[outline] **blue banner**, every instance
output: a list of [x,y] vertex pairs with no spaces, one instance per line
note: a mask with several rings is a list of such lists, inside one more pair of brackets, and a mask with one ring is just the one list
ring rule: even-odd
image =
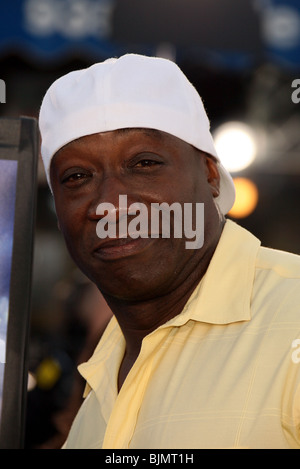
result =
[[299,0],[257,0],[257,8],[260,16],[262,40],[264,45],[264,56],[270,61],[285,69],[300,69],[300,4]]
[[[155,53],[158,44],[156,24],[160,18],[158,10],[153,26],[153,34],[147,44],[139,38],[139,29],[145,20],[148,25],[152,18],[139,17],[133,7],[134,3],[127,2],[128,7],[124,8],[123,0],[0,0],[1,9],[0,22],[0,53],[17,52],[39,61],[57,59],[69,53],[76,53],[96,60],[124,53],[130,45],[115,42],[114,38],[120,37],[120,30],[128,24],[136,25],[132,28],[134,37],[135,51],[138,46],[141,53]],[[249,51],[224,49],[223,45],[227,41],[219,31],[213,31],[216,26],[205,24],[208,36],[213,35],[219,42],[215,48],[201,47],[202,40],[186,45],[180,52],[180,46],[176,46],[178,54],[190,55],[195,58],[200,50],[203,61],[230,68],[248,68],[263,60],[268,60],[283,68],[295,70],[300,68],[300,0],[248,0],[243,5],[252,8],[260,25],[260,32],[253,31],[253,37],[249,36],[249,43],[257,41],[257,34],[261,35],[261,50],[254,52],[249,62]],[[178,34],[177,21],[170,12],[168,19],[168,28]],[[114,12],[119,10],[123,6],[120,22],[114,23]],[[139,0],[139,11],[143,12],[146,7],[148,0]],[[238,14],[236,17],[232,7],[231,17],[236,18],[236,24],[240,26]],[[160,7],[162,13],[167,5],[161,0]],[[213,10],[216,6],[211,2],[208,6]],[[246,14],[242,15],[243,10],[239,10],[244,22]],[[201,32],[201,17],[197,27]]]
[[15,0],[11,1],[0,0],[1,7],[0,24],[0,52],[7,51],[17,51],[39,59],[52,59],[73,51],[85,54],[90,54],[94,57],[105,57],[114,54],[115,48],[110,42],[111,32],[111,21],[115,0]]

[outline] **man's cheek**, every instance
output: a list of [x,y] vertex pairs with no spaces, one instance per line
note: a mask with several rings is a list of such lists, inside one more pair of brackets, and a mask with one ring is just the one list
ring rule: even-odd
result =
[[73,222],[75,223],[71,224],[65,224],[60,222],[60,229],[64,239],[67,247],[69,251],[72,255],[72,257],[79,255],[82,251],[85,244],[84,240],[83,231],[76,223],[76,221]]

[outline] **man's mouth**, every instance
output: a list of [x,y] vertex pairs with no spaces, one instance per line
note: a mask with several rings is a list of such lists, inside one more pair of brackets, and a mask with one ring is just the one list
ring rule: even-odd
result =
[[145,250],[145,249],[156,240],[149,237],[140,237],[136,238],[128,237],[124,237],[122,238],[108,238],[101,241],[97,247],[93,251],[95,256],[100,258],[104,260],[115,260],[121,258],[135,255],[140,253]]

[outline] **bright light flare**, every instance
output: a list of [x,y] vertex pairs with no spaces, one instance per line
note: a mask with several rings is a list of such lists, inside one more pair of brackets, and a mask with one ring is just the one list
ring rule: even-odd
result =
[[229,212],[229,215],[235,218],[244,218],[250,215],[255,209],[257,205],[259,197],[259,193],[257,187],[253,181],[247,178],[233,178],[234,183],[236,192],[236,197],[235,202],[232,208]]
[[236,172],[244,169],[251,165],[255,158],[257,153],[257,146],[254,133],[250,126],[239,122],[229,122],[220,126],[214,133],[215,146],[220,159],[224,167],[230,172]]

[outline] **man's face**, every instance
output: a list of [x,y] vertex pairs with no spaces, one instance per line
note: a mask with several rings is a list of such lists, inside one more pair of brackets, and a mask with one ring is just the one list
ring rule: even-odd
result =
[[[141,129],[126,130],[106,132],[83,137],[67,145],[57,152],[52,161],[51,168],[51,181],[59,224],[71,256],[82,271],[97,285],[104,295],[109,295],[122,300],[132,300],[151,299],[164,294],[180,285],[188,275],[195,270],[215,240],[215,234],[220,219],[213,199],[217,194],[219,180],[215,163],[193,147],[179,139],[163,132]],[[186,249],[186,238],[164,237],[153,238],[150,233],[151,209],[153,203],[160,204],[164,202],[171,205],[175,202],[195,204],[204,202],[204,245],[198,249]],[[127,195],[127,206],[136,202],[142,203],[148,210],[149,218],[149,236],[144,238],[100,239],[96,232],[97,224],[102,216],[96,214],[98,205],[106,202],[113,204],[116,224],[118,225],[124,212],[124,207],[119,207],[119,195]],[[128,214],[128,224],[134,216]],[[175,221],[171,218],[171,225]]]

